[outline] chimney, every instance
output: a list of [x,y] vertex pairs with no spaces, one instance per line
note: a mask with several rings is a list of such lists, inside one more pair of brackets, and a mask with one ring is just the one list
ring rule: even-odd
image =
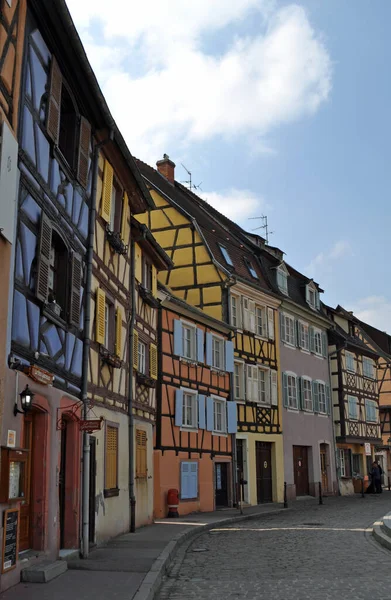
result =
[[157,161],[156,165],[158,172],[162,175],[172,184],[174,184],[175,178],[175,163],[169,159],[169,156],[165,153],[162,160]]

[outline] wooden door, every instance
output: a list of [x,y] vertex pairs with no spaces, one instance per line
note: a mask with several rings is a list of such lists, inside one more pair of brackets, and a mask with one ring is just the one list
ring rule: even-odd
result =
[[308,464],[308,451],[307,447],[301,446],[293,446],[294,475],[294,480],[296,488],[296,496],[302,496],[309,495],[309,487]]
[[320,449],[320,457],[321,473],[322,491],[324,492],[328,492],[328,484],[327,463],[328,465],[327,456],[327,446],[323,444],[321,444]]
[[32,472],[33,428],[33,414],[32,413],[24,415],[23,436],[23,442],[22,447],[27,450],[29,450],[28,460],[26,464],[26,494],[25,499],[21,502],[20,517],[19,550],[21,552],[27,550],[32,547],[31,531],[32,509],[32,493],[31,488]]
[[89,439],[90,447],[90,466],[89,489],[89,543],[94,545],[95,541],[95,514],[96,492],[96,438],[91,435]]
[[60,529],[60,548],[65,548],[64,538],[65,536],[65,531],[66,487],[66,467],[67,445],[67,422],[64,418],[62,421],[63,428],[61,431],[61,450],[60,461],[59,484],[59,495]]
[[215,463],[215,502],[217,508],[226,507],[228,506],[228,463]]
[[271,443],[263,442],[256,442],[256,468],[257,490],[257,500],[258,504],[269,502],[272,502],[272,475],[271,452]]

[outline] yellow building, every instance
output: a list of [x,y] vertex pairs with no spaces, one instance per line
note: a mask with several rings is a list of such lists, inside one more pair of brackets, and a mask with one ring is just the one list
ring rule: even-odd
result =
[[[283,456],[281,422],[281,396],[279,388],[278,324],[277,312],[280,302],[276,294],[272,293],[260,265],[255,257],[250,245],[235,235],[220,214],[182,185],[175,181],[173,163],[166,155],[157,164],[158,171],[139,161],[138,165],[155,203],[157,209],[136,217],[149,227],[157,241],[166,251],[175,266],[170,272],[161,274],[160,280],[178,296],[216,319],[227,322],[235,327],[235,366],[231,389],[238,406],[238,432],[236,436],[237,466],[235,481],[244,480],[244,501],[250,504],[283,500]],[[218,373],[219,359],[216,345],[215,368]]]

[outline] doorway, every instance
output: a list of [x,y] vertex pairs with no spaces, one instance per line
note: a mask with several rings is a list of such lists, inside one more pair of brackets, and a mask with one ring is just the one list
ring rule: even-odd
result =
[[257,504],[272,502],[272,475],[271,452],[271,443],[263,442],[256,442],[256,469],[257,491]]
[[90,449],[90,464],[89,487],[89,544],[91,545],[95,544],[95,518],[96,510],[95,512],[96,496],[96,438],[91,435],[89,439]]
[[215,502],[216,508],[222,508],[228,506],[228,463],[215,463]]
[[296,489],[296,496],[304,496],[309,495],[309,486],[308,463],[308,448],[304,446],[293,446],[294,477],[294,481]]
[[66,497],[66,467],[67,445],[67,421],[63,419],[63,427],[61,430],[61,448],[60,461],[59,484],[59,502],[60,524],[60,548],[65,548],[65,519]]
[[321,475],[321,479],[322,491],[327,493],[329,491],[328,476],[328,465],[327,444],[320,444],[320,459]]
[[31,488],[32,472],[33,426],[33,413],[24,415],[23,438],[23,448],[29,451],[25,474],[26,480],[26,495],[24,499],[21,503],[20,516],[19,551],[21,552],[30,549],[32,546],[31,526],[32,516],[32,497]]

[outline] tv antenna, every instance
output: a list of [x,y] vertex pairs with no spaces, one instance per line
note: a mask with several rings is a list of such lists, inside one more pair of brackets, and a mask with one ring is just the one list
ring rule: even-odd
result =
[[182,162],[181,164],[184,169],[185,169],[188,174],[189,178],[188,180],[181,182],[184,184],[190,189],[190,191],[194,189],[195,190],[201,190],[202,192],[201,186],[202,182],[201,182],[197,185],[193,184],[192,181],[192,174],[186,167]]
[[266,215],[262,215],[258,217],[251,217],[248,219],[253,220],[257,220],[261,219],[262,221],[262,225],[252,230],[253,231],[257,231],[261,229],[264,230],[264,235],[266,243],[267,245],[269,242],[269,235],[271,235],[275,232],[269,231],[268,226],[268,219]]

